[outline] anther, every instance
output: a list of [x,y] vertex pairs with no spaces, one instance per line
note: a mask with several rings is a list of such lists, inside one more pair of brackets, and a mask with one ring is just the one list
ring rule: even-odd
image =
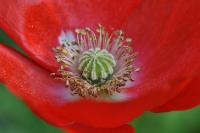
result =
[[55,48],[53,48],[57,62],[60,64],[60,68],[57,72],[50,75],[57,79],[65,81],[65,86],[71,89],[73,95],[78,95],[82,97],[96,97],[101,96],[102,93],[110,95],[121,92],[121,87],[126,85],[126,81],[134,81],[131,74],[135,71],[139,71],[139,69],[134,67],[133,65],[136,55],[136,54],[130,46],[132,39],[124,37],[124,31],[120,30],[113,31],[110,35],[100,23],[95,31],[91,30],[89,27],[76,29],[75,31],[76,35],[76,41],[71,42],[64,40],[62,44]]

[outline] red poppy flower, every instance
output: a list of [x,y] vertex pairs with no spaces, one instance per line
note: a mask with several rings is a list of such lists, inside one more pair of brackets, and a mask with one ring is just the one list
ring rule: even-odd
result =
[[[22,98],[33,111],[48,122],[72,132],[133,132],[132,128],[125,124],[146,111],[152,111],[159,112],[175,110],[182,110],[194,107],[200,103],[199,95],[200,63],[199,59],[200,51],[199,43],[200,25],[200,13],[199,15],[200,2],[196,0],[155,0],[151,1],[145,0],[127,0],[119,1],[103,0],[85,1],[71,0],[49,1],[41,0],[0,0],[0,25],[3,30],[7,32],[28,55],[28,57],[24,57],[17,52],[3,45],[0,45],[0,79],[13,93]],[[58,43],[58,37],[62,31],[70,32],[77,28],[84,27],[89,27],[93,30],[99,23],[108,28],[122,29],[125,33],[133,38],[133,47],[135,51],[139,52],[139,55],[133,63],[142,70],[137,73],[133,73],[134,81],[127,85],[125,90],[116,99],[106,100],[99,100],[83,98],[76,99],[70,93],[69,89],[65,88],[62,82],[54,79],[48,75],[57,70],[58,66],[51,49],[56,47]]]

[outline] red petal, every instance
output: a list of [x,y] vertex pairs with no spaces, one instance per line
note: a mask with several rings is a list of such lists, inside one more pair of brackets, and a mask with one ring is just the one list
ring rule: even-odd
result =
[[23,57],[12,50],[0,45],[0,67],[1,65],[0,74],[0,80],[15,94],[23,99],[31,109],[45,120],[58,126],[64,127],[72,122],[77,122],[86,125],[90,126],[103,128],[107,127],[110,128],[119,126],[130,121],[135,117],[143,112],[143,106],[135,104],[134,103],[135,107],[131,106],[129,102],[107,102],[91,100],[82,100],[70,95],[69,89],[64,88],[64,83],[58,82],[50,77],[49,73]]
[[67,128],[66,129],[67,132],[70,133],[134,133],[134,131],[133,127],[132,127],[128,125],[124,125],[116,128],[110,129],[100,129],[96,128],[95,130],[95,128],[91,128],[78,125],[75,125],[71,126]]
[[157,112],[163,112],[175,110],[183,110],[191,108],[196,106],[200,104],[200,97],[199,99],[200,93],[199,84],[200,80],[199,73],[198,77],[195,78],[187,85],[185,90],[184,90],[178,95],[174,98],[163,105],[159,107],[153,109],[152,111]]
[[65,1],[66,0],[49,2],[38,0],[33,1],[31,0],[8,0],[4,1],[0,1],[0,25],[16,42],[22,46],[22,47],[30,56],[32,58],[40,64],[50,70],[55,70],[56,66],[57,66],[51,49],[57,45],[58,41],[58,37],[62,30],[68,30],[72,28],[78,28],[81,26],[86,26],[91,27],[95,26],[100,23],[106,26],[115,27],[119,26],[127,17],[133,9],[138,1],[138,0],[131,1],[129,0],[117,1],[113,2],[109,0],[100,1],[102,0],[86,1],[71,0]]
[[[48,86],[48,82],[54,82],[47,75],[43,77],[45,81],[47,88],[44,92],[48,92],[47,90],[53,90],[58,93],[52,94],[52,98],[44,98],[53,102],[43,103],[40,99],[44,94],[39,91],[44,89],[42,86],[43,82],[37,82],[37,84],[33,84],[34,79],[31,73],[26,73],[26,75],[20,78],[13,74],[9,76],[6,73],[19,71],[23,73],[27,70],[22,69],[21,64],[25,65],[27,61],[19,62],[15,65],[20,67],[15,70],[14,68],[8,69],[6,63],[1,64],[5,70],[1,71],[7,77],[3,79],[11,89],[20,91],[19,95],[28,99],[29,105],[41,115],[51,121],[60,121],[56,124],[62,125],[65,124],[71,120],[88,125],[91,125],[97,127],[111,127],[118,126],[129,121],[134,117],[146,110],[164,103],[172,98],[182,91],[193,79],[199,67],[198,56],[199,58],[199,25],[200,17],[198,13],[199,7],[199,2],[194,0],[188,1],[180,1],[179,4],[176,0],[172,1],[167,0],[163,1],[150,2],[145,0],[138,8],[129,20],[129,22],[125,27],[129,34],[134,37],[136,50],[141,53],[137,59],[137,65],[141,67],[141,71],[137,74],[133,75],[136,77],[136,82],[134,82],[134,88],[129,90],[128,95],[131,95],[132,101],[116,103],[108,103],[83,100],[76,102],[63,101],[62,99],[67,99],[66,96],[59,96],[60,99],[57,102],[54,101],[54,96],[61,91],[65,94],[65,89],[56,89]],[[36,88],[40,88],[34,93],[40,94],[38,99],[29,98],[23,89],[25,87],[30,89],[27,90],[31,92]],[[38,75],[44,75],[38,72],[38,68],[31,64],[35,69],[30,69],[30,65],[26,66],[32,71]],[[52,115],[55,114],[52,119],[51,116],[45,117],[46,113],[43,112],[47,112]],[[26,86],[22,86],[18,83],[26,81]],[[5,63],[10,58],[4,59]],[[60,100],[63,104],[58,104]],[[14,55],[13,59],[17,60]],[[11,83],[11,80],[16,81]],[[34,104],[35,102],[40,105]]]
[[71,120],[66,117],[62,117],[57,113],[55,113],[54,108],[46,108],[44,105],[48,104],[55,105],[54,107],[58,106],[58,104],[62,104],[63,101],[69,99],[67,95],[66,91],[62,85],[51,78],[50,79],[50,74],[46,71],[42,69],[35,64],[29,61],[14,51],[4,46],[0,45],[0,81],[1,81],[15,94],[20,97],[30,106],[31,106],[32,110],[39,114],[50,122],[53,123],[58,124],[63,122],[71,122]]
[[[133,37],[134,43],[134,48],[139,52],[139,56],[136,60],[136,66],[140,66],[141,71],[134,75],[135,77],[135,81],[132,89],[129,89],[129,94],[132,93],[141,98],[141,103],[146,105],[149,109],[154,106],[158,106],[163,104],[177,95],[186,89],[190,89],[188,85],[195,76],[199,74],[199,70],[200,64],[199,60],[200,54],[200,48],[199,46],[200,40],[199,36],[200,32],[200,13],[199,15],[200,2],[195,0],[189,0],[191,1],[183,0],[168,0],[158,1],[151,2],[147,0],[142,2],[124,25],[124,29]],[[183,101],[190,101],[188,106],[192,108],[193,102],[197,103],[198,101],[192,101],[192,95],[190,95]],[[200,88],[198,83],[194,89]],[[193,90],[194,93],[198,90]]]
[[7,1],[0,1],[0,25],[9,35],[13,39],[25,50],[31,58],[32,58],[42,65],[49,68],[51,70],[56,67],[55,60],[52,54],[51,48],[56,45],[57,41],[57,37],[59,34],[61,30],[61,23],[59,18],[52,6],[43,2],[27,0],[23,1],[18,0],[16,1],[9,0]]

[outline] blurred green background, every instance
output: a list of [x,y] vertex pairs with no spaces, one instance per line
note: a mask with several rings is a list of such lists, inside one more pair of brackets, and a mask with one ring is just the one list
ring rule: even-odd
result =
[[[33,114],[25,105],[24,103],[13,95],[1,84],[0,85],[0,102],[1,100],[0,107],[0,133],[61,133],[61,130],[58,129],[46,123]],[[133,124],[136,129],[136,132],[139,133],[200,133],[200,107],[198,107],[191,110],[179,112],[161,113],[146,113],[138,118],[133,122],[131,122],[132,126]],[[10,46],[15,48],[20,51],[20,50],[11,39],[8,38],[5,33],[1,30],[0,31],[0,42],[2,42],[9,45]]]

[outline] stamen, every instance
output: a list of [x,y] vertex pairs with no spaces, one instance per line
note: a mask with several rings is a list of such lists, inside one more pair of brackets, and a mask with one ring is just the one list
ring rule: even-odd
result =
[[99,25],[96,32],[87,27],[85,28],[75,30],[76,34],[76,38],[75,41],[59,41],[63,43],[53,49],[57,61],[60,65],[60,69],[55,73],[51,74],[56,79],[62,80],[65,82],[65,86],[70,88],[74,96],[76,94],[83,97],[96,97],[107,94],[111,95],[116,92],[119,93],[121,92],[121,88],[125,85],[127,81],[133,81],[131,74],[133,72],[139,70],[133,66],[136,54],[130,46],[132,39],[130,38],[125,38],[123,30],[118,30],[114,31],[110,34],[106,32],[103,26]]

